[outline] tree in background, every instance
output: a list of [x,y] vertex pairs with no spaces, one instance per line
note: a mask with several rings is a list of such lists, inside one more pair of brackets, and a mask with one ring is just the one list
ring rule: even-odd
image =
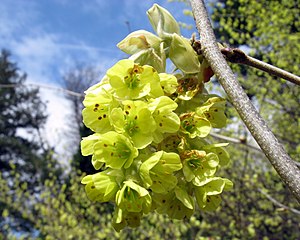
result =
[[[235,184],[233,192],[224,197],[224,204],[218,213],[203,213],[203,226],[201,230],[203,236],[219,236],[231,238],[284,239],[298,238],[299,220],[299,212],[297,203],[287,188],[281,181],[263,154],[243,145],[231,144],[228,149],[232,159],[232,164],[226,171]],[[299,21],[300,13],[298,1],[251,1],[230,0],[226,1],[216,1],[211,7],[215,30],[219,41],[228,43],[233,47],[245,49],[252,56],[298,75],[300,74],[300,48]],[[281,79],[243,65],[232,65],[234,72],[238,74],[239,80],[249,96],[277,137],[284,145],[288,152],[295,160],[299,162],[299,146],[300,138],[299,119],[300,115],[299,102],[299,87]],[[222,134],[236,138],[242,137],[240,143],[246,143],[250,140],[248,132],[240,121],[236,111],[232,108],[227,112],[231,119],[231,124]]]
[[[109,203],[96,204],[91,202],[85,195],[84,189],[80,183],[81,176],[77,176],[75,171],[69,175],[70,180],[68,184],[58,184],[56,178],[50,178],[45,181],[40,194],[38,198],[30,194],[26,188],[16,186],[16,196],[12,197],[10,193],[11,189],[7,186],[7,182],[0,177],[0,183],[1,199],[9,203],[10,210],[6,209],[2,212],[3,219],[0,234],[0,239],[7,239],[11,240],[22,239],[44,239],[48,240],[67,239],[81,240],[98,239],[191,239],[198,239],[200,235],[195,232],[196,226],[200,227],[200,221],[194,217],[184,222],[177,220],[170,220],[166,216],[150,213],[145,219],[143,224],[139,228],[133,229],[128,228],[119,233],[114,230],[111,223],[113,204]],[[11,209],[19,212],[26,221],[34,226],[34,231],[25,230],[21,231],[19,229],[12,231],[9,225]],[[29,208],[25,203],[31,203]],[[18,231],[18,237],[15,235]]]
[[[24,85],[26,78],[26,74],[21,74],[16,64],[11,62],[10,55],[7,50],[2,50],[0,57],[0,168],[2,177],[7,180],[7,185],[12,188],[10,194],[16,197],[14,188],[12,187],[15,183],[17,178],[20,185],[25,186],[32,192],[39,192],[41,182],[53,174],[59,175],[59,167],[56,161],[51,156],[51,150],[42,138],[40,134],[47,118],[46,107],[40,98],[38,89],[30,89]],[[8,202],[4,201],[0,196],[0,210],[1,212],[6,208],[10,209],[12,214],[11,223],[11,228],[22,229],[30,229],[32,223],[25,221],[20,211],[11,209]],[[0,216],[0,231],[3,231],[3,216]],[[17,171],[17,175],[11,175],[11,171]]]
[[67,95],[67,99],[71,102],[71,112],[69,117],[74,124],[71,125],[68,130],[69,138],[73,146],[75,146],[74,151],[75,153],[73,157],[71,162],[71,166],[83,172],[88,173],[95,173],[95,169],[92,167],[90,156],[82,156],[80,148],[80,141],[82,137],[88,136],[92,132],[82,123],[82,114],[83,106],[82,102],[84,98],[83,92],[91,86],[100,79],[99,72],[95,69],[97,68],[89,65],[76,63],[74,67],[67,71],[63,76],[63,83],[64,87],[68,90],[80,94],[76,95]]
[[[94,66],[89,65],[81,63],[75,63],[74,66],[65,73],[62,78],[63,87],[68,90],[80,94],[78,95],[67,95],[67,99],[71,101],[72,108],[72,112],[73,112],[71,117],[77,126],[77,129],[83,125],[82,120],[82,114],[81,112],[83,108],[82,102],[84,98],[83,92],[88,88],[94,84],[95,82],[99,81],[100,74]],[[77,142],[81,141],[78,137]]]
[[[235,47],[242,47],[251,53],[249,54],[256,58],[300,76],[300,18],[299,1],[294,0],[274,1],[262,1],[258,2],[253,0],[242,1],[236,0],[223,0],[218,2],[213,9],[212,18],[216,26],[215,31],[217,36],[221,42],[226,42]],[[284,145],[292,158],[299,157],[300,149],[300,132],[298,119],[300,118],[299,99],[300,90],[297,86],[279,78],[249,67],[233,65],[235,71],[239,73],[239,80],[252,100],[256,102],[263,117],[264,117],[275,134]]]
[[[282,182],[262,152],[246,147],[252,140],[249,133],[241,121],[234,108],[228,103],[227,116],[231,118],[228,127],[218,133],[232,137],[234,141],[241,144],[231,144],[228,148],[232,159],[231,166],[226,169],[227,177],[233,179],[235,189],[232,193],[223,195],[224,204],[217,213],[201,213],[202,225],[194,231],[200,231],[202,236],[212,237],[233,238],[282,239],[298,237],[300,211],[296,209],[298,204],[287,188]],[[224,42],[234,48],[240,48],[256,58],[300,76],[300,33],[300,13],[298,1],[288,1],[220,0],[211,2],[209,6],[214,26],[214,31],[219,42]],[[244,65],[231,64],[248,96],[259,110],[262,116],[293,159],[299,162],[300,138],[299,120],[300,116],[299,99],[299,87],[279,78]],[[211,88],[217,91],[222,91],[214,79]],[[191,10],[186,9],[184,13],[192,16]],[[184,2],[188,5],[188,1],[179,1]]]
[[48,174],[47,164],[51,163],[50,160],[45,164],[45,159],[51,150],[44,141],[41,136],[41,131],[47,119],[46,107],[39,97],[39,90],[31,88],[25,86],[26,74],[21,74],[16,64],[11,62],[10,55],[7,51],[3,50],[0,57],[0,145],[0,168],[2,173],[8,172],[13,164],[22,174],[25,180],[33,183],[44,178]]

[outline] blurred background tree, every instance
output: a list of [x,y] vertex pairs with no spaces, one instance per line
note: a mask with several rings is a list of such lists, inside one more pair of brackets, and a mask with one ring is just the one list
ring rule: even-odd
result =
[[[47,118],[46,110],[46,105],[41,101],[38,89],[30,88],[24,85],[26,78],[26,74],[22,74],[15,63],[10,60],[10,55],[8,51],[2,49],[0,57],[0,168],[2,178],[6,180],[7,186],[11,187],[11,195],[16,198],[15,187],[25,186],[32,194],[40,191],[42,182],[50,176],[54,174],[59,175],[61,171],[57,161],[51,157],[51,149],[42,137],[41,132]],[[12,214],[11,225],[12,229],[30,230],[34,224],[23,219],[21,209],[12,209],[9,202],[4,201],[0,196],[0,209],[1,213],[5,209],[11,209]],[[0,233],[3,229],[3,216],[0,215]],[[17,176],[10,173],[17,169]],[[17,182],[20,186],[16,185],[16,178],[18,178]]]
[[[243,1],[231,0],[227,1],[221,0],[214,5],[212,19],[214,22],[216,35],[220,42],[228,43],[233,47],[238,47],[243,49],[252,56],[273,65],[300,76],[300,18],[299,1],[291,1],[287,0],[275,1],[255,1],[251,0]],[[251,99],[253,100],[262,115],[268,122],[274,133],[283,144],[293,159],[299,157],[300,149],[299,144],[300,140],[299,117],[300,119],[299,98],[299,87],[282,79],[242,65],[231,65],[239,75],[239,80]]]
[[79,94],[77,95],[66,95],[67,99],[71,102],[71,112],[69,117],[74,124],[70,125],[68,133],[70,139],[74,147],[73,152],[75,152],[71,161],[71,166],[85,173],[90,174],[97,173],[93,166],[91,162],[91,156],[82,156],[81,152],[80,145],[81,138],[92,134],[92,131],[85,126],[82,121],[82,115],[84,95],[83,92],[98,81],[100,77],[100,72],[97,71],[95,66],[88,65],[83,63],[77,63],[65,73],[62,78],[63,82],[63,86],[68,90]]
[[[227,176],[235,182],[234,191],[223,198],[224,204],[217,213],[202,213],[204,227],[200,230],[204,236],[221,236],[225,238],[250,239],[295,239],[299,237],[299,228],[300,212],[292,208],[299,208],[298,204],[289,191],[283,184],[264,155],[260,152],[248,147],[244,144],[232,144],[228,147],[232,160],[231,166],[226,170]],[[220,1],[213,1],[209,7],[214,28],[218,41],[227,43],[231,47],[236,47],[242,49],[251,56],[300,76],[300,18],[299,1],[281,0],[283,1],[222,0]],[[300,134],[299,121],[300,117],[299,98],[299,87],[283,80],[247,66],[230,64],[246,92],[272,130],[294,160],[299,162],[300,144]],[[240,120],[235,110],[230,105],[227,114],[230,119],[228,126],[225,130],[218,133],[235,138],[242,143],[254,144],[252,138]],[[212,88],[221,92],[214,79]]]
[[[298,204],[287,188],[282,182],[266,158],[261,152],[246,146],[248,145],[255,146],[253,139],[227,98],[228,102],[227,116],[230,118],[227,128],[219,131],[220,141],[225,137],[231,137],[234,143],[227,147],[232,159],[231,164],[225,171],[225,176],[233,180],[235,184],[232,192],[224,195],[222,208],[215,212],[210,213],[206,212],[200,213],[197,219],[202,219],[201,227],[194,231],[200,231],[202,236],[226,239],[299,239],[299,226],[300,214]],[[207,4],[211,17],[217,40],[227,46],[241,49],[251,56],[300,76],[300,14],[299,1],[293,0],[269,1],[239,0],[212,0]],[[300,114],[299,101],[300,91],[298,86],[276,77],[244,65],[230,64],[247,94],[291,157],[299,164],[300,142],[300,131],[299,124]],[[217,79],[213,78],[207,86],[211,91],[216,91],[226,97],[224,92],[217,83]],[[188,1],[177,0],[184,3],[186,7],[184,14],[192,16]]]
[[40,131],[47,118],[46,106],[40,99],[38,89],[30,89],[23,84],[26,79],[26,74],[21,74],[16,65],[10,61],[10,55],[7,50],[2,50],[0,57],[0,84],[8,86],[5,88],[0,88],[0,109],[1,113],[0,124],[0,168],[2,172],[10,170],[10,164],[13,164],[27,174],[37,176],[41,176],[43,167],[41,161],[41,156],[46,154],[48,150],[49,150],[40,137]]

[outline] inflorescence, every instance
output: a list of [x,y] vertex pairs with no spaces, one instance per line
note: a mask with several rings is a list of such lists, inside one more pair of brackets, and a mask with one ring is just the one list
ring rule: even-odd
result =
[[[88,89],[83,103],[85,107],[82,113],[84,124],[96,133],[82,139],[81,143],[82,155],[92,155],[92,164],[98,173],[85,176],[82,180],[88,197],[91,201],[106,202],[113,202],[115,206],[113,225],[117,232],[127,226],[134,227],[139,226],[141,217],[151,211],[161,214],[167,214],[170,218],[177,219],[189,218],[195,212],[196,204],[200,209],[209,211],[214,210],[220,205],[222,191],[232,188],[232,181],[215,175],[219,168],[228,164],[230,155],[223,148],[227,143],[212,144],[206,139],[212,128],[222,128],[226,125],[225,106],[225,100],[215,95],[208,93],[204,87],[204,83],[208,81],[207,71],[212,71],[203,57],[195,52],[189,40],[181,36],[178,24],[169,12],[155,4],[147,13],[150,21],[157,35],[141,30],[131,33],[117,45],[122,50],[132,56],[128,59],[121,60],[108,70],[101,82]],[[177,66],[173,75],[165,72],[167,57]]]

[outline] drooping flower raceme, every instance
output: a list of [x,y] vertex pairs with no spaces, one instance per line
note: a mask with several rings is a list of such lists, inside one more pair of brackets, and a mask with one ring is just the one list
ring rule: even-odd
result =
[[[206,140],[213,128],[222,128],[226,125],[225,106],[225,100],[215,95],[208,94],[204,87],[203,69],[207,69],[202,57],[193,50],[190,41],[180,36],[179,25],[168,11],[155,4],[148,12],[149,19],[158,36],[143,30],[136,31],[128,36],[118,44],[119,48],[128,54],[133,54],[130,58],[119,61],[107,71],[101,82],[87,89],[83,103],[85,107],[82,112],[84,124],[95,133],[83,138],[81,142],[82,156],[92,155],[92,163],[98,173],[86,176],[81,180],[85,187],[87,196],[91,201],[106,202],[114,202],[115,208],[112,225],[118,232],[126,227],[138,227],[142,217],[152,211],[162,214],[167,214],[170,218],[177,219],[189,218],[194,212],[196,204],[201,209],[210,211],[216,209],[221,203],[221,194],[232,187],[232,181],[216,176],[218,169],[228,164],[229,156],[225,149],[226,143],[212,143]],[[170,59],[175,65],[178,71],[173,75],[164,72],[166,68],[166,58]]]

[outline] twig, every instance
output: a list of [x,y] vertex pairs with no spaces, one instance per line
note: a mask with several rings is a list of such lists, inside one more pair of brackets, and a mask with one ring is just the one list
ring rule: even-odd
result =
[[287,185],[300,204],[300,171],[296,165],[286,152],[283,147],[278,141],[259,114],[251,102],[228,65],[219,48],[209,20],[207,11],[204,4],[203,0],[191,0],[191,4],[196,23],[201,39],[202,51],[204,56],[207,60],[236,110],[254,138],[257,142],[281,178]]
[[227,60],[233,63],[237,63],[247,65],[261,70],[268,73],[287,80],[295,84],[300,85],[300,77],[291,73],[264,62],[249,56],[245,54],[242,50],[235,48],[221,48],[221,53],[225,56],[226,60]]
[[33,87],[44,88],[59,91],[63,92],[63,93],[77,97],[81,97],[80,98],[84,97],[84,94],[72,91],[59,87],[52,86],[43,84],[29,83],[25,83],[27,84],[0,84],[0,88],[14,88],[24,86],[31,86]]
[[262,152],[262,150],[261,149],[257,147],[246,143],[246,142],[239,139],[234,138],[222,135],[215,133],[210,133],[210,134],[212,137],[227,141],[233,143],[237,144],[241,144],[249,148],[253,149],[257,151]]
[[265,192],[263,191],[259,188],[257,190],[261,193],[269,200],[275,205],[286,210],[288,210],[296,214],[299,214],[300,216],[300,211],[296,209],[289,207],[281,203],[275,199]]
[[[230,137],[215,133],[210,133],[210,134],[212,137],[220,139],[231,143],[244,145],[244,146],[254,150],[258,152],[263,153],[263,151],[258,147],[254,146],[250,144],[248,144],[244,141],[240,139]],[[293,160],[295,164],[299,167],[300,167],[300,162],[298,162]]]

